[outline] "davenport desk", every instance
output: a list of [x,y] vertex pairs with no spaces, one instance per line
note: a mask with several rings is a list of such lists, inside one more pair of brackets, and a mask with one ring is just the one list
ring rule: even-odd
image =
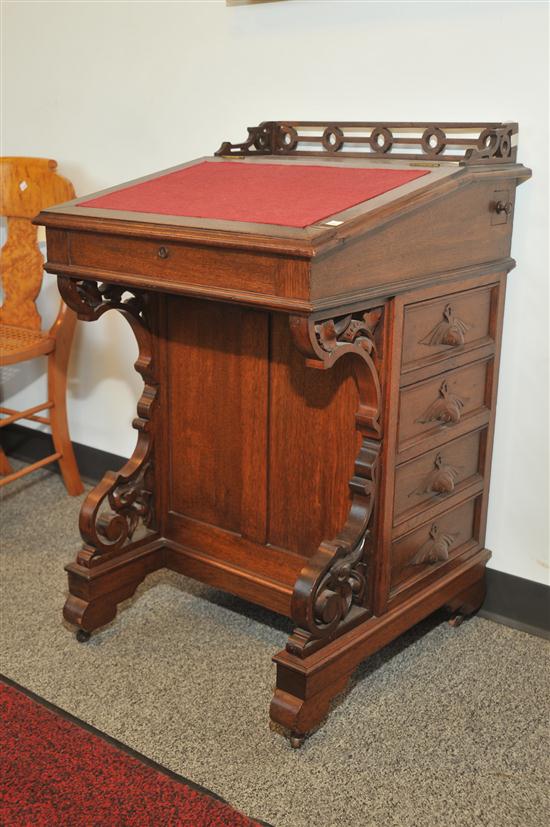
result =
[[318,725],[360,661],[441,606],[448,606],[456,622],[482,605],[488,552],[484,544],[505,283],[511,267],[510,248],[516,186],[531,175],[516,159],[517,124],[262,122],[241,145],[226,143],[212,156],[43,211],[36,221],[47,226],[48,271],[57,274],[61,295],[82,320],[94,320],[113,308],[128,319],[140,348],[135,366],[145,382],[134,425],[139,436],[134,454],[119,473],[109,472],[85,500],[79,521],[84,544],[75,562],[68,565],[69,595],[63,614],[77,626],[80,641],[114,618],[117,608],[148,574],[164,566],[291,617],[296,630],[276,657],[277,681],[270,716],[290,731],[294,747]]

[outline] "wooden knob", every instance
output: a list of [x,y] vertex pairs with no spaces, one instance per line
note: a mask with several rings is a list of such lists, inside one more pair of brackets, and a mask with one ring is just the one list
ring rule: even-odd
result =
[[506,202],[498,201],[496,205],[496,210],[497,214],[505,213],[508,216],[512,213],[512,202],[508,201]]
[[158,252],[158,257],[162,259],[166,259],[169,255],[169,251],[167,247],[163,246],[160,246]]

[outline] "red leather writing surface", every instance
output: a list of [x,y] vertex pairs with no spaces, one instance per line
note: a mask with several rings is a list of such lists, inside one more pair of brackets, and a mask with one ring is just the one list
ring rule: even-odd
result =
[[425,175],[425,170],[368,169],[286,164],[257,164],[233,162],[210,162],[206,161],[81,203],[77,206],[146,213],[282,225],[294,227],[304,227]]

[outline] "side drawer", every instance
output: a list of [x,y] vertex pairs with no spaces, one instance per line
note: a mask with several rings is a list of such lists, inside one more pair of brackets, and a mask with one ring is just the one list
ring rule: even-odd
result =
[[[398,452],[410,452],[415,455],[445,442],[488,421],[491,393],[493,366],[493,359],[485,359],[439,375],[401,390],[399,406]],[[399,460],[403,460],[407,457],[403,456]]]
[[498,298],[498,285],[494,284],[461,292],[453,293],[406,306],[404,311],[402,365],[403,374],[430,365],[436,366],[444,360],[459,353],[467,353],[485,345],[494,344],[495,333],[492,321]]
[[486,430],[475,431],[445,444],[397,467],[395,477],[394,512],[394,526],[399,526],[411,518],[419,516],[428,509],[454,496],[458,495],[468,487],[482,482],[484,473],[483,464]]
[[454,558],[477,545],[476,530],[476,507],[478,500],[472,498],[439,516],[436,520],[426,523],[393,543],[391,554],[391,590],[394,591],[404,586],[428,576]]

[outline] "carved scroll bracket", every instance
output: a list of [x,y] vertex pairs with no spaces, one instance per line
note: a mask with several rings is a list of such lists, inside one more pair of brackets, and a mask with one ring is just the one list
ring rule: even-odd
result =
[[381,339],[380,332],[383,307],[375,307],[329,319],[291,317],[290,328],[297,347],[306,357],[308,367],[328,370],[345,354],[355,355],[355,372],[359,401],[356,419],[357,428],[362,435],[362,442],[349,485],[352,496],[351,507],[344,527],[334,539],[324,541],[302,570],[295,585],[291,605],[291,613],[298,626],[287,643],[287,651],[303,658],[367,613],[367,562],[371,552],[373,520],[377,486],[377,472],[381,447],[381,387],[379,375]]
[[58,285],[62,298],[77,314],[79,318],[88,321],[96,320],[108,310],[118,310],[126,319],[134,332],[139,350],[134,367],[144,380],[144,388],[137,407],[137,415],[132,424],[138,432],[137,444],[132,456],[119,472],[108,471],[102,480],[90,493],[83,504],[80,515],[80,530],[84,543],[76,562],[89,568],[126,551],[143,533],[150,539],[155,523],[153,497],[153,440],[152,415],[157,395],[158,382],[157,369],[153,355],[148,293],[124,287],[58,276]]
[[228,141],[223,142],[215,154],[217,156],[239,155],[257,154],[265,154],[270,155],[274,153],[275,149],[275,141],[277,126],[274,121],[265,121],[256,126],[247,128],[248,135],[246,140],[239,144],[233,144]]
[[306,357],[306,364],[310,367],[321,369],[330,369],[338,359],[347,354],[356,355],[362,363],[356,364],[355,377],[359,394],[359,405],[356,415],[358,427],[363,433],[376,439],[381,436],[381,387],[378,369],[380,358],[380,337],[378,332],[383,314],[383,307],[377,307],[326,319],[320,319],[290,316],[290,327],[296,346]]

